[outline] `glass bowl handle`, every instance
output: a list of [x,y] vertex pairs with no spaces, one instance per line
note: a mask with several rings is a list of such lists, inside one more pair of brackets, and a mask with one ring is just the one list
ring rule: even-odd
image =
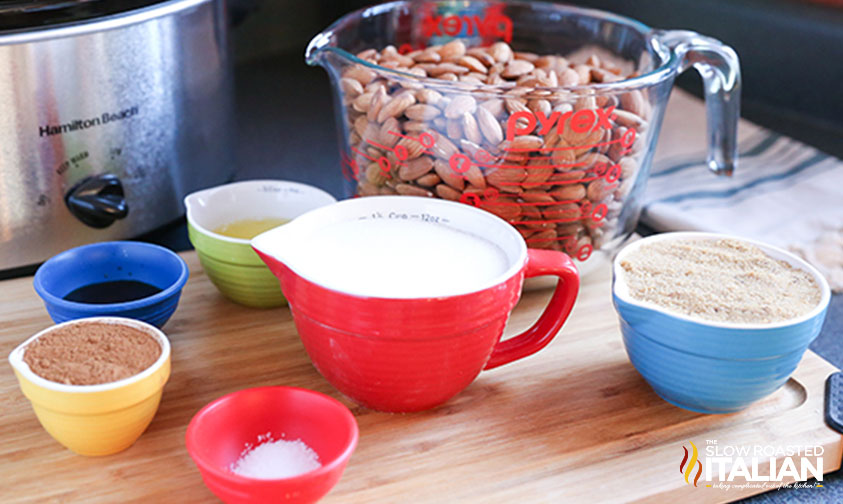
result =
[[653,34],[660,42],[671,49],[679,62],[679,73],[693,66],[702,77],[707,114],[707,126],[708,148],[707,165],[717,175],[731,175],[737,163],[737,126],[740,113],[740,94],[741,82],[739,58],[733,49],[717,40],[692,31],[678,30],[668,31],[657,31]]

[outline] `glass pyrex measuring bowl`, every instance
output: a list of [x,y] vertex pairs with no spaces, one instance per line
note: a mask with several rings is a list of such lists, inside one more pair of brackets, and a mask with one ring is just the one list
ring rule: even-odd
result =
[[703,77],[708,119],[708,165],[715,174],[731,174],[735,166],[740,81],[739,64],[735,52],[718,41],[689,31],[659,31],[630,19],[600,11],[540,2],[460,1],[398,1],[359,10],[343,17],[311,40],[306,52],[307,64],[323,66],[331,76],[347,195],[361,196],[395,194],[439,197],[478,206],[507,220],[521,232],[530,247],[563,250],[578,261],[582,273],[611,255],[634,230],[640,212],[641,200],[668,97],[675,77],[692,65]]

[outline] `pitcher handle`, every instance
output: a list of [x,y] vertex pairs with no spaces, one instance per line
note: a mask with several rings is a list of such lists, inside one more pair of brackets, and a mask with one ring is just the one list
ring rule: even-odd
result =
[[731,175],[737,164],[737,126],[740,113],[740,95],[741,81],[739,59],[734,50],[730,47],[713,38],[704,36],[692,31],[680,30],[668,30],[666,31],[655,31],[654,36],[663,44],[671,49],[679,62],[679,73],[693,66],[702,77],[707,114],[707,128],[708,146],[707,165],[716,175]]
[[554,275],[559,277],[559,281],[552,297],[544,311],[532,327],[519,335],[497,343],[484,369],[492,369],[533,354],[545,347],[557,334],[568,317],[574,305],[579,289],[579,274],[572,260],[565,253],[547,250],[528,249],[528,257],[525,274],[525,278],[546,275]]

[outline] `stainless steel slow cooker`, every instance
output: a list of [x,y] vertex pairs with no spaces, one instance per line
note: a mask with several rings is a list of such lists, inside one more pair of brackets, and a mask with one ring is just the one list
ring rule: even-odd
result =
[[233,119],[230,63],[227,48],[224,0],[62,0],[0,2],[0,270],[40,262],[62,250],[84,243],[137,236],[178,218],[183,213],[182,200],[187,193],[228,180],[234,172],[230,126]]

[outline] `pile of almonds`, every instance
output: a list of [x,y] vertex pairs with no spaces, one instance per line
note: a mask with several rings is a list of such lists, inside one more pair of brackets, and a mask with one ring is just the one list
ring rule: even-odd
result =
[[367,49],[356,56],[373,64],[428,79],[421,80],[356,64],[345,67],[340,78],[345,116],[348,122],[348,152],[345,164],[358,183],[357,191],[360,196],[396,194],[435,197],[473,204],[506,219],[520,231],[530,247],[563,250],[582,261],[624,229],[619,219],[622,205],[634,185],[644,150],[650,107],[645,93],[635,90],[608,94],[583,85],[627,79],[619,67],[593,54],[576,65],[562,56],[515,52],[503,41],[488,46],[467,48],[460,39],[401,55],[392,45],[381,50]]

